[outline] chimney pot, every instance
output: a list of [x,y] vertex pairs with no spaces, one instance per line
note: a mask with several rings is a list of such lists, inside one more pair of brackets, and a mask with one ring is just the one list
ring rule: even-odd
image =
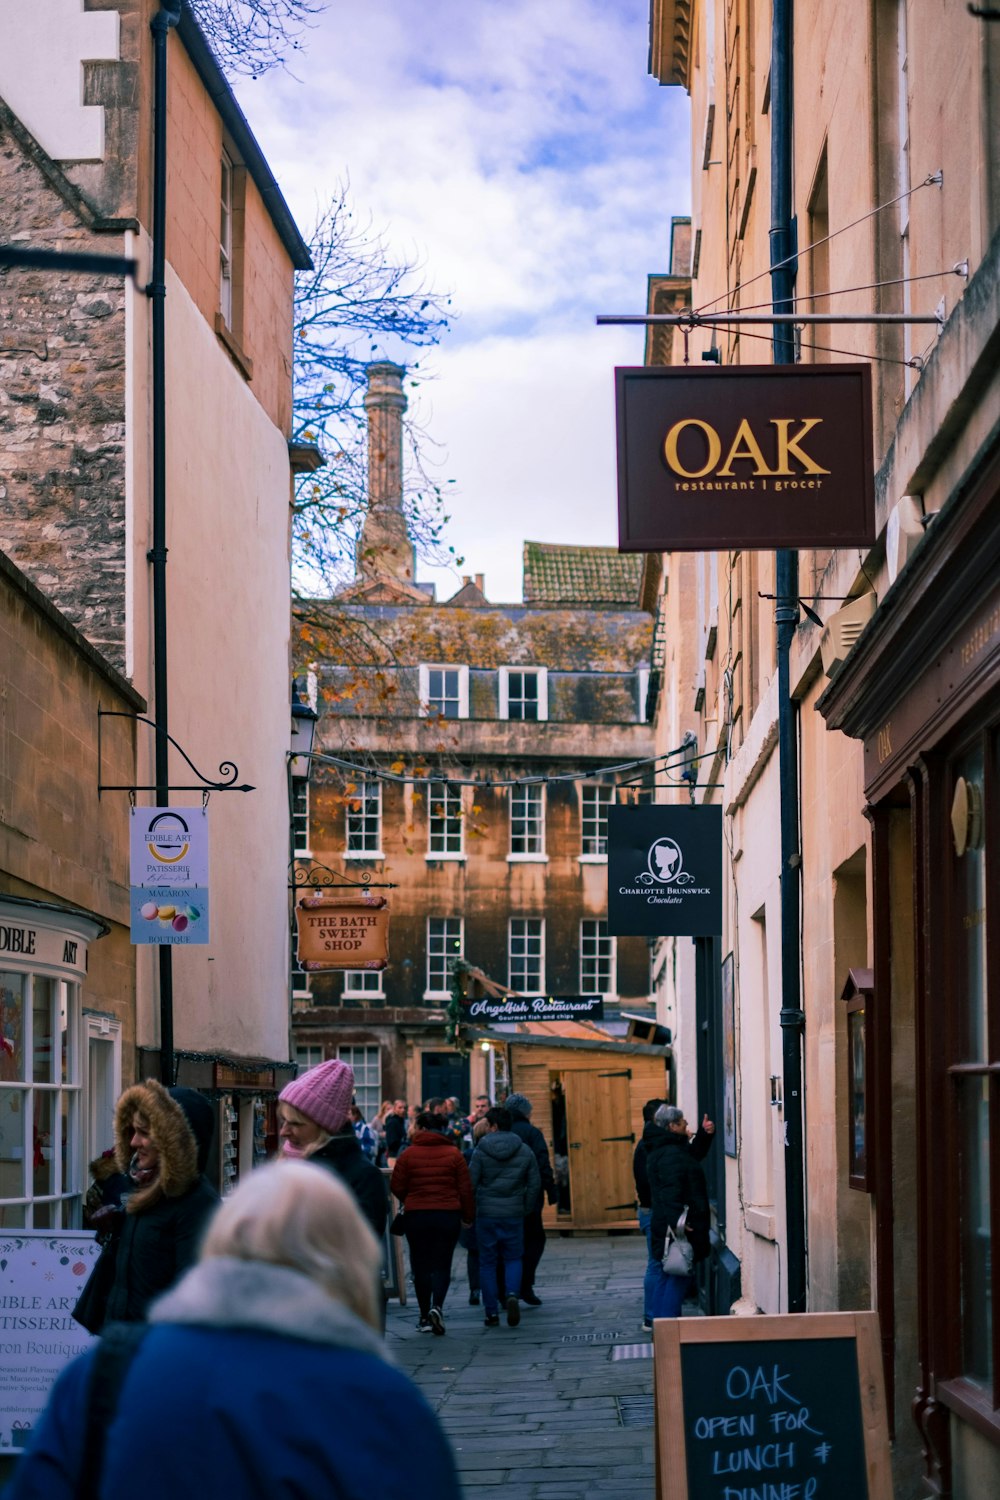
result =
[[477,573],[475,576],[475,583],[480,592],[484,593],[484,579],[485,575],[482,573]]

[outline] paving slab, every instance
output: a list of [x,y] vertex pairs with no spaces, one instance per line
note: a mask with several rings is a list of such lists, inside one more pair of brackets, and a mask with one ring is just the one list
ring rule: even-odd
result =
[[456,1252],[453,1284],[445,1310],[446,1336],[418,1334],[412,1289],[407,1307],[390,1304],[386,1340],[393,1358],[419,1385],[449,1435],[468,1500],[593,1500],[652,1495],[654,1469],[652,1424],[623,1427],[616,1397],[652,1394],[653,1360],[645,1358],[611,1359],[614,1346],[650,1344],[641,1327],[645,1241],[639,1235],[550,1237],[535,1286],[544,1303],[539,1309],[523,1308],[520,1326],[484,1329],[482,1306],[469,1306],[463,1252]]

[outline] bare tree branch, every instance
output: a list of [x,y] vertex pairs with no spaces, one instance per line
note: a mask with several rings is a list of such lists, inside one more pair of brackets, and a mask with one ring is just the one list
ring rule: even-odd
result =
[[209,40],[220,66],[229,77],[244,76],[259,77],[275,66],[284,65],[290,55],[303,50],[303,34],[313,19],[326,9],[325,0],[186,0]]
[[[367,432],[363,403],[368,363],[387,357],[407,366],[411,390],[424,378],[417,355],[436,344],[449,326],[449,300],[424,287],[419,264],[395,260],[369,221],[357,223],[345,187],[321,213],[309,243],[315,269],[299,274],[296,285],[294,347],[294,437],[319,443],[328,462],[324,468],[299,479],[293,525],[296,587],[310,597],[310,614],[354,577],[357,544],[365,514],[367,486]],[[434,444],[420,424],[411,417],[404,422],[405,450],[404,494],[411,537],[422,555],[439,557],[449,552],[441,540],[445,514],[442,484],[433,476]]]

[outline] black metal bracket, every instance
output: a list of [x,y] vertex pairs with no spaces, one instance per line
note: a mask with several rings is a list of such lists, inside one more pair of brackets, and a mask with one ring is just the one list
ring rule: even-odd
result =
[[[246,793],[254,791],[255,787],[249,784],[237,784],[239,769],[233,762],[223,761],[219,766],[219,774],[222,779],[215,781],[205,778],[181,746],[168,732],[160,729],[153,720],[139,714],[105,710],[98,705],[98,793],[99,799],[104,791],[149,792],[178,791],[207,793],[231,790]],[[191,768],[198,780],[196,784],[170,784],[163,786],[152,785],[106,784],[102,782],[102,720],[106,717],[119,717],[146,724],[157,734],[163,733],[165,737]]]
[[299,890],[340,888],[367,889],[394,889],[398,886],[393,882],[373,881],[369,871],[361,871],[360,878],[356,879],[321,864],[311,862],[307,868],[298,863],[291,865],[288,890]]

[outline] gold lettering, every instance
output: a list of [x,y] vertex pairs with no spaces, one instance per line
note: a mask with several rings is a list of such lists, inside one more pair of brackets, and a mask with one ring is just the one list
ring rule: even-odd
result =
[[[718,471],[720,475],[732,475],[732,465],[735,459],[749,459],[755,463],[755,476],[769,475],[775,472],[767,467],[763,455],[752,430],[748,419],[744,418],[740,424],[723,467]],[[741,444],[745,445],[742,449]]]
[[885,763],[891,756],[893,752],[891,737],[892,731],[891,721],[887,721],[877,735],[877,752],[880,765]]
[[[681,420],[668,431],[664,446],[665,458],[670,468],[676,473],[688,479],[700,478],[713,470],[721,455],[721,442],[714,428],[706,422],[694,418]],[[688,426],[700,428],[705,434],[708,442],[708,460],[701,470],[687,471],[680,463],[678,453],[678,441],[683,430]]]
[[821,423],[822,419],[804,419],[798,432],[792,436],[788,430],[793,419],[772,419],[771,424],[778,429],[779,449],[778,466],[774,472],[780,475],[791,475],[792,471],[789,466],[789,455],[793,454],[802,465],[806,473],[817,475],[831,472],[820,467],[799,445],[808,432]]

